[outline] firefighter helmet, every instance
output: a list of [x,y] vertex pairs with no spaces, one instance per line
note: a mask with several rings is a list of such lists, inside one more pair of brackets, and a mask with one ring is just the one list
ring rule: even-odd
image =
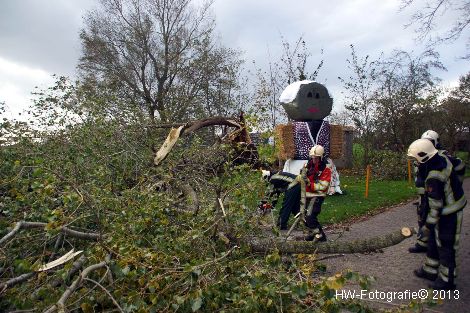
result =
[[438,133],[432,130],[427,130],[422,134],[421,139],[427,139],[431,141],[433,143],[434,147],[437,147],[437,145],[439,142],[439,137]]
[[310,157],[318,157],[323,158],[324,153],[324,149],[323,146],[319,145],[315,145],[310,149],[309,154]]
[[420,163],[424,163],[426,162],[435,155],[438,151],[434,146],[430,140],[426,139],[420,139],[416,140],[409,146],[407,155],[410,157],[414,158]]

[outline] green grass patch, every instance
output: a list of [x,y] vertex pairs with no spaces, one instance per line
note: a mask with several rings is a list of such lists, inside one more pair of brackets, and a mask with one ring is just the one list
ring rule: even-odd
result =
[[414,187],[409,185],[407,181],[389,181],[383,180],[379,181],[373,180],[369,183],[369,195],[366,200],[364,196],[365,192],[365,178],[363,177],[341,175],[341,188],[347,194],[343,195],[335,195],[327,197],[322,207],[322,211],[319,217],[320,222],[324,224],[331,224],[346,221],[351,218],[358,217],[385,207],[391,206],[416,197],[416,191]]

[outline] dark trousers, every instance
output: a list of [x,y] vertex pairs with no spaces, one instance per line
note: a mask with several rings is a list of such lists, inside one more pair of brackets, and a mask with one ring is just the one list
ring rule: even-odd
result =
[[313,198],[308,200],[307,203],[307,210],[305,213],[305,223],[308,228],[312,229],[313,233],[317,233],[323,235],[324,237],[324,233],[322,229],[321,225],[318,220],[318,216],[321,212],[321,206],[324,201],[324,197],[315,197]]
[[[288,221],[291,213],[295,215],[300,212],[301,185],[297,184],[290,189],[285,192],[283,203],[280,211],[279,220],[279,224],[280,228],[285,229],[287,228]],[[305,222],[306,226],[312,229],[316,232],[315,229],[319,233],[323,234],[322,228],[318,220],[318,216],[321,212],[321,206],[324,200],[324,197],[316,197],[307,201],[306,207],[305,218]],[[309,210],[310,204],[311,206],[311,201],[314,201],[311,210]]]
[[456,276],[456,252],[458,245],[458,238],[460,234],[462,219],[462,211],[461,211],[447,215],[440,216],[438,223],[433,227],[431,227],[428,243],[427,255],[423,269],[427,272],[433,274],[437,274],[440,279],[452,285]]
[[425,226],[426,225],[426,221],[429,210],[428,197],[422,194],[421,199],[421,200],[418,206],[417,207],[418,223],[419,229],[417,235],[417,245],[419,245],[423,247],[428,247],[429,233]]
[[291,213],[296,214],[300,211],[301,185],[297,184],[285,192],[281,210],[279,216],[279,224],[280,228],[286,229],[287,227],[288,221]]

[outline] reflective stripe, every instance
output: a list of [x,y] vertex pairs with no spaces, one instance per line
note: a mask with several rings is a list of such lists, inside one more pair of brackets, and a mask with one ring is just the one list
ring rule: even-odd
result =
[[439,272],[439,276],[443,281],[447,283],[448,281],[449,283],[449,281],[448,277],[443,274],[444,273]]
[[430,215],[429,214],[426,220],[426,223],[431,224],[436,224],[438,220],[439,219],[435,218]]
[[429,257],[426,257],[425,262],[425,264],[432,267],[436,267],[436,269],[439,265],[439,260],[433,259]]
[[329,182],[327,181],[319,181],[319,182],[314,184],[314,190],[317,191],[322,191],[328,188]]
[[430,267],[426,265],[423,265],[422,269],[426,272],[432,274],[438,274],[438,272],[437,268]]
[[431,209],[429,213],[429,215],[435,218],[438,218],[439,217],[438,210],[436,209]]
[[314,202],[315,202],[315,198],[312,198],[309,203],[308,206],[307,212],[306,215],[309,216],[312,214]]
[[426,180],[431,179],[433,178],[445,183],[447,179],[447,177],[440,171],[439,171],[434,170],[430,171],[426,179]]
[[444,186],[444,192],[446,200],[446,203],[447,205],[455,202],[455,201],[452,189],[450,184],[450,180],[448,180]]
[[295,186],[299,183],[297,180],[295,180],[289,184],[287,188],[287,190],[288,190]]
[[449,275],[449,268],[445,266],[441,265],[439,267],[439,272],[443,274],[444,276],[448,277]]
[[420,246],[427,248],[428,246],[428,242],[427,244],[428,239],[426,236],[425,238],[421,238],[417,240],[417,244]]
[[442,211],[442,215],[448,215],[452,213],[454,213],[464,208],[467,202],[464,195],[462,195],[462,196],[459,200],[452,202],[454,203],[449,203],[444,207]]
[[417,189],[416,187],[417,193],[417,194],[422,195],[426,194],[425,193],[425,191],[424,187],[418,187]]
[[436,209],[437,210],[443,207],[443,201],[442,199],[438,200],[434,199],[430,197],[428,199],[429,203],[429,207],[432,209]]
[[271,178],[272,179],[270,180],[275,179],[283,180],[287,182],[292,182],[295,180],[292,178],[287,176],[281,175],[277,173],[278,174],[274,174]]
[[465,165],[461,160],[461,163],[454,167],[455,172],[456,171],[458,171],[462,170],[465,166]]
[[326,195],[326,193],[324,192],[306,192],[306,196],[307,198],[318,197],[325,197]]
[[454,244],[453,248],[457,251],[458,249],[460,238],[461,229],[462,225],[463,212],[462,210],[456,213],[458,218],[457,219],[456,232]]

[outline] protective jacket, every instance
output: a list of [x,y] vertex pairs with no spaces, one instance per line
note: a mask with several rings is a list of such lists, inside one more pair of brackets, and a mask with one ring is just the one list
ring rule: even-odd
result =
[[306,187],[306,192],[313,194],[310,196],[325,197],[326,195],[331,181],[332,173],[331,169],[328,165],[325,158],[322,161],[315,163],[311,158],[307,164],[307,176],[309,183]]
[[441,149],[437,152],[441,155],[446,157],[451,161],[453,168],[454,171],[460,183],[463,183],[465,172],[465,164],[460,158],[452,156],[447,150]]
[[427,196],[429,203],[429,212],[426,219],[426,226],[429,230],[429,236],[427,254],[425,262],[422,268],[429,275],[437,276],[438,280],[450,288],[454,287],[454,280],[456,276],[456,263],[455,259],[460,237],[462,222],[462,209],[466,206],[466,201],[461,183],[458,178],[450,159],[441,153],[437,153],[430,159],[419,166],[425,178],[425,196]]
[[438,221],[440,216],[447,215],[458,212],[465,207],[466,201],[461,183],[457,176],[457,175],[449,158],[438,153],[428,161],[421,165],[425,179],[425,193],[428,198],[430,211],[426,220],[426,224],[436,224]]

